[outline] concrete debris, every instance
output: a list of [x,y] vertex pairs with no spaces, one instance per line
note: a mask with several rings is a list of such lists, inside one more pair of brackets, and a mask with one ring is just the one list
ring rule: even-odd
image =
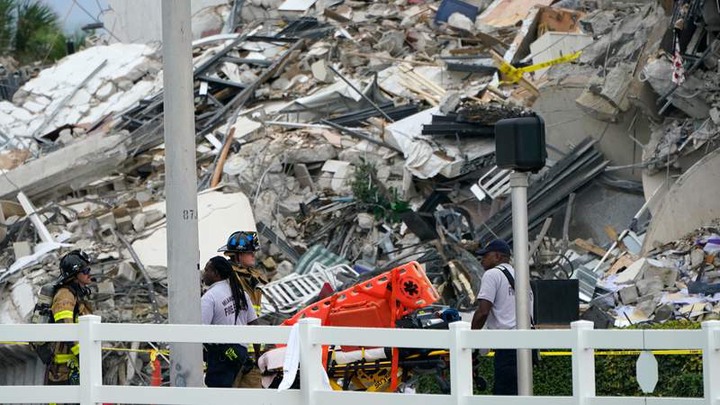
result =
[[[714,310],[720,301],[720,284],[717,275],[716,266],[720,264],[714,257],[719,250],[715,246],[720,243],[718,232],[719,220],[706,227],[701,228],[676,241],[667,243],[652,250],[626,267],[614,272],[618,267],[614,265],[600,267],[586,255],[575,263],[588,263],[585,268],[592,266],[599,281],[591,296],[580,297],[590,305],[586,312],[588,318],[593,313],[592,309],[604,311],[614,319],[614,326],[625,326],[629,324],[648,322],[660,322],[677,318],[688,318],[699,321],[720,318],[719,314]],[[608,303],[607,295],[616,297]],[[615,250],[617,254],[625,248],[621,247]],[[564,255],[577,253],[572,250]],[[619,262],[622,257],[612,261]],[[581,275],[573,274],[574,278]]]
[[[2,108],[6,113],[0,121],[0,131],[12,140],[11,145],[26,147],[30,144],[27,137],[31,135],[42,136],[62,126],[92,126],[105,117],[124,110],[161,87],[161,82],[155,79],[161,68],[158,47],[138,44],[112,44],[114,45],[91,47],[63,59],[53,66],[40,72],[36,77],[29,81],[14,94],[12,104],[5,101]],[[125,82],[131,84],[122,88],[117,84]]]
[[[582,316],[604,327],[688,317],[695,320],[715,319],[720,311],[720,230],[710,221],[720,217],[714,166],[704,159],[716,153],[720,128],[720,81],[717,31],[699,31],[700,23],[679,27],[658,3],[532,0],[359,2],[252,0],[228,5],[223,1],[198,11],[193,50],[198,197],[198,217],[201,265],[208,260],[235,230],[258,230],[261,240],[257,269],[269,278],[260,316],[275,325],[324,292],[346,288],[410,260],[418,260],[443,297],[440,303],[471,312],[483,270],[473,252],[496,236],[512,240],[511,206],[506,188],[478,200],[478,187],[505,183],[506,173],[496,167],[494,129],[500,119],[541,115],[547,124],[548,166],[530,177],[529,206],[532,278],[539,280],[576,279]],[[167,315],[166,196],[162,76],[158,45],[94,45],[33,73],[6,98],[0,70],[0,208],[0,323],[26,322],[39,287],[58,278],[58,257],[80,247],[97,259],[96,312],[109,322],[162,322]],[[131,6],[118,5],[116,20],[130,16]],[[32,210],[14,202],[19,193],[32,202]],[[283,296],[279,290],[306,286]],[[685,238],[677,238],[694,227],[697,231]]]

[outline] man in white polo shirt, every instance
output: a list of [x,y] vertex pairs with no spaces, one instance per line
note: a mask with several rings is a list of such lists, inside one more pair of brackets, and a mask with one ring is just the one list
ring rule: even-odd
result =
[[[515,270],[509,263],[511,256],[510,246],[504,241],[498,239],[491,242],[483,249],[476,253],[481,257],[481,264],[486,270],[482,277],[480,291],[477,298],[478,302],[478,308],[474,314],[472,322],[472,329],[482,329],[503,330],[516,329],[516,308],[514,284]],[[516,350],[512,349],[495,350],[494,361],[494,381],[493,395],[518,395]],[[532,292],[530,302],[532,308]]]

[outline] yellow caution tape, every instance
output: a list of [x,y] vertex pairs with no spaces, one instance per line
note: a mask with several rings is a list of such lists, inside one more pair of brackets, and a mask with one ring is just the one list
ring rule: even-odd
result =
[[[167,355],[171,354],[169,350],[141,349],[117,348],[102,348],[103,351],[129,352],[144,353],[149,353],[152,361],[158,354]],[[644,350],[597,350],[593,353],[597,356],[623,356],[640,355]],[[703,350],[695,349],[685,349],[683,350],[651,350],[650,352],[655,355],[701,355]],[[546,357],[569,356],[573,355],[571,351],[541,351],[540,355]],[[29,345],[29,342],[18,342],[0,341],[0,345]],[[441,350],[428,353],[429,356],[448,355],[448,351]],[[421,357],[418,354],[409,356],[409,359]],[[490,357],[494,356],[494,352],[491,351],[486,355]],[[336,354],[333,351],[333,356]]]
[[[593,353],[597,356],[639,356],[644,350],[597,350]],[[655,355],[701,355],[703,350],[650,350],[648,351]],[[569,351],[540,351],[540,355],[543,357],[571,356],[573,352]],[[487,355],[492,356],[492,352]]]
[[515,67],[503,60],[500,63],[499,71],[504,77],[504,83],[516,83],[520,81],[524,73],[531,72],[546,68],[550,66],[575,60],[581,55],[581,50],[552,60],[520,68]]
[[145,353],[149,353],[152,359],[152,357],[153,353],[158,354],[169,355],[171,351],[167,350],[144,349],[138,349],[116,348],[104,348],[101,350],[108,351],[126,352]]
[[[169,355],[171,351],[167,350],[143,349],[116,348],[109,347],[105,347],[101,349],[104,351],[128,352],[143,353],[149,353],[152,358],[154,352],[156,357],[158,354]],[[28,342],[18,342],[4,341],[0,341],[0,345],[21,345],[23,346],[31,344]]]
[[153,371],[155,371],[156,367],[155,362],[157,358],[158,354],[158,350],[151,350],[150,353],[150,366]]
[[[703,350],[650,350],[650,352],[655,355],[701,355]],[[640,350],[633,350],[611,351],[595,351],[595,355],[602,356],[620,356],[639,355],[644,351]],[[541,356],[542,355],[550,356],[558,352],[541,352]],[[568,353],[565,355],[571,355],[571,352],[559,352],[562,353]]]

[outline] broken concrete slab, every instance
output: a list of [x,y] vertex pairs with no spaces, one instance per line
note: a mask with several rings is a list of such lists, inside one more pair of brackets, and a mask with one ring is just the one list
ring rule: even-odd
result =
[[294,164],[297,163],[305,163],[322,162],[333,159],[337,156],[337,151],[329,142],[316,145],[310,145],[306,148],[298,149],[289,149],[286,158],[286,163]]
[[703,264],[705,260],[705,252],[701,249],[693,249],[690,253],[691,267],[696,268]]
[[475,27],[474,21],[469,18],[463,14],[458,12],[454,12],[456,13],[451,14],[447,22],[449,26],[462,30],[469,32],[473,32]]
[[472,161],[494,153],[495,148],[493,139],[476,139],[470,140],[462,138],[449,140],[414,134],[421,134],[423,125],[431,124],[433,114],[439,114],[439,107],[434,107],[396,122],[386,127],[387,132],[386,141],[399,147],[405,155],[405,167],[416,177],[422,179],[432,178],[438,174],[451,178],[464,174],[464,170],[468,169],[467,161]]
[[[709,117],[710,107],[707,102],[703,97],[697,97],[698,93],[704,90],[705,83],[703,80],[693,75],[686,78],[682,86],[676,90],[674,94],[668,98],[673,105],[692,118],[704,119]],[[660,58],[647,63],[643,69],[643,75],[658,95],[667,95],[674,85],[671,79],[673,72],[673,65],[668,59]]]
[[122,217],[116,218],[116,225],[118,230],[123,233],[128,233],[132,231],[133,229],[133,221],[131,217],[129,216],[124,216]]
[[592,117],[598,120],[614,123],[618,121],[618,117],[620,113],[620,109],[612,104],[609,100],[599,95],[593,93],[591,90],[587,89],[575,100],[579,108]]
[[639,297],[637,287],[634,285],[630,285],[619,289],[618,293],[620,301],[625,305],[633,304],[637,302]]
[[127,158],[127,151],[125,146],[126,134],[106,136],[88,136],[84,141],[71,144],[34,160],[27,162],[21,166],[8,172],[0,178],[0,199],[6,199],[13,198],[19,187],[30,199],[57,195],[63,195],[82,185],[90,182],[102,175],[116,170],[119,164]]
[[97,288],[97,294],[102,295],[106,295],[112,297],[115,293],[115,287],[113,282],[111,281],[105,281],[96,284]]
[[[720,148],[705,156],[680,177],[670,189],[653,212],[653,218],[662,218],[662,220],[655,219],[651,222],[643,243],[643,252],[647,254],[656,244],[665,243],[676,240],[698,228],[712,222],[715,218],[720,218],[720,207],[717,203],[720,199],[720,187],[715,179],[716,173],[720,173]],[[702,190],[701,198],[698,197],[698,190]]]
[[311,65],[312,72],[315,79],[322,83],[333,83],[335,79],[334,74],[327,66],[327,62],[324,60],[319,60]]
[[599,95],[603,97],[611,103],[615,107],[624,112],[630,108],[630,104],[627,97],[629,87],[633,79],[634,64],[628,63],[620,63],[609,71],[603,82]]
[[641,311],[647,317],[651,317],[655,311],[657,306],[656,297],[653,295],[647,295],[639,298],[636,306],[636,310]]
[[641,296],[658,293],[662,291],[665,286],[663,280],[656,279],[652,278],[647,278],[645,279],[641,279],[636,281],[636,285]]
[[127,261],[123,261],[118,264],[117,271],[116,279],[131,282],[135,280],[137,276],[137,271],[131,263]]
[[141,232],[145,229],[146,225],[147,215],[143,213],[137,213],[132,219],[132,226],[136,233],[137,232]]
[[[331,189],[340,194],[347,190],[346,184],[348,183],[347,181],[350,177],[350,162],[334,160],[327,160],[324,164],[321,170],[327,173],[331,173],[330,177],[331,179],[329,183]],[[327,184],[326,177],[328,175],[324,175],[319,179],[319,183],[323,182]]]
[[[21,87],[13,96],[13,103],[35,114],[25,121],[17,114],[17,125],[13,125],[8,135],[19,138],[34,134],[44,128],[49,131],[64,125],[93,124],[102,117],[125,109],[159,88],[161,83],[154,80],[161,67],[157,46],[140,44],[118,44],[88,47],[63,59],[49,68],[43,70],[34,78]],[[130,81],[130,87],[115,94],[106,84],[122,80]],[[134,91],[142,87],[143,91]]]
[[620,284],[634,281],[641,276],[645,268],[649,267],[647,262],[648,258],[641,258],[626,268],[624,271],[620,272],[615,280],[616,283]]
[[675,282],[678,278],[678,270],[674,268],[669,267],[659,260],[651,259],[647,259],[643,271],[642,278],[648,280],[660,280],[664,285],[666,287],[674,286]]
[[294,171],[295,177],[300,185],[300,186],[304,188],[308,188],[313,191],[315,190],[313,181],[306,164],[300,163],[296,163],[294,166]]
[[19,315],[24,318],[27,318],[33,310],[36,302],[36,297],[31,283],[27,278],[23,277],[13,285],[11,295],[12,301]]
[[114,215],[111,211],[107,213],[100,216],[96,217],[100,229],[116,229],[116,220]]
[[[583,49],[594,41],[592,36],[584,34],[548,31],[530,44],[530,50],[533,64],[538,64],[572,54]],[[548,68],[535,71],[534,77],[538,78],[543,77]]]
[[28,256],[32,254],[32,247],[29,241],[21,241],[19,242],[14,242],[13,245],[14,256],[16,259],[21,257]]
[[[227,243],[227,237],[234,232],[240,230],[255,231],[256,227],[253,215],[253,210],[247,197],[242,193],[230,193],[226,194],[218,191],[210,191],[198,194],[198,221],[200,248],[200,263],[204,264],[212,257],[218,254],[216,250]],[[166,250],[167,228],[163,226],[157,228],[145,239],[137,240],[131,244],[145,267],[153,266],[167,268],[167,254]],[[160,202],[145,208],[151,210],[165,211],[165,202]],[[149,216],[149,211],[144,212]]]
[[372,229],[373,226],[375,222],[375,219],[373,215],[366,213],[358,213],[357,218],[358,226],[363,229],[368,230]]
[[553,0],[494,0],[487,8],[477,19],[483,24],[495,27],[503,27],[514,26],[525,18],[528,12],[536,6],[549,6]]

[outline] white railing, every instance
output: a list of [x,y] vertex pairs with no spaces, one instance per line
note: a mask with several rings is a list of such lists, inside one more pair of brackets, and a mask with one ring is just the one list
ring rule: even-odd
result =
[[[80,403],[84,405],[100,403],[175,404],[213,404],[250,403],[257,405],[357,405],[367,405],[528,404],[578,405],[691,404],[720,405],[720,321],[703,322],[701,330],[594,330],[591,322],[584,321],[574,322],[569,330],[494,331],[471,331],[468,322],[452,323],[449,331],[320,327],[317,318],[300,320],[300,389],[280,392],[276,390],[246,389],[112,386],[103,385],[101,344],[105,341],[149,341],[191,343],[231,343],[242,341],[261,343],[286,343],[291,329],[284,327],[243,327],[188,325],[102,324],[98,316],[83,316],[77,325],[0,325],[0,341],[80,341],[81,382],[79,386],[0,386],[0,403]],[[322,390],[321,376],[317,371],[321,366],[321,348],[323,344],[420,348],[448,348],[450,353],[451,395],[346,392]],[[596,397],[594,349],[662,350],[667,349],[701,349],[703,354],[704,398],[618,397]],[[512,349],[517,348],[572,349],[573,395],[568,397],[501,397],[473,395],[472,350],[478,348]]]

